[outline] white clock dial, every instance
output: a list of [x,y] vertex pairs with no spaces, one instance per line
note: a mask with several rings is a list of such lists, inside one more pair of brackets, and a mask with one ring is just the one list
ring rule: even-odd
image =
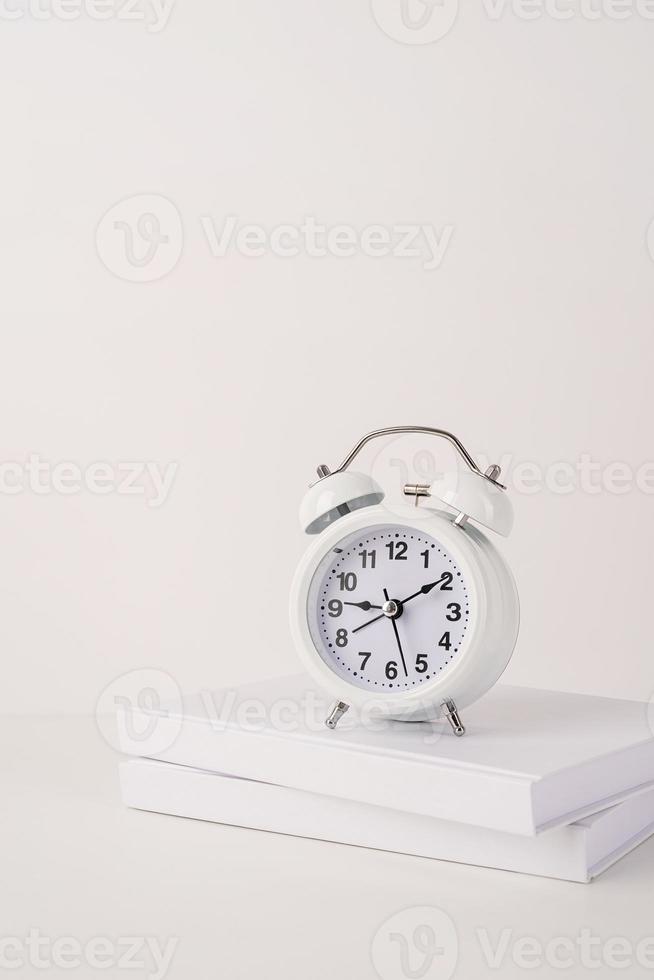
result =
[[327,553],[316,569],[309,588],[307,614],[312,641],[322,659],[334,673],[360,688],[393,694],[416,689],[441,677],[460,654],[469,630],[472,613],[466,581],[452,554],[437,539],[410,526],[386,524],[370,526],[349,534]]

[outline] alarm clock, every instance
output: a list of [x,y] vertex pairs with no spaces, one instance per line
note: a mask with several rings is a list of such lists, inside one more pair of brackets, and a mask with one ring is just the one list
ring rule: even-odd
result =
[[[299,563],[290,592],[290,631],[304,667],[319,685],[336,699],[325,721],[331,730],[352,705],[392,719],[412,721],[446,718],[456,736],[466,733],[459,711],[482,696],[498,679],[510,660],[519,630],[519,601],[515,582],[506,561],[479,525],[505,537],[512,531],[513,509],[496,464],[482,472],[458,438],[445,430],[421,426],[401,426],[374,430],[363,437],[334,472],[325,465],[318,466],[318,481],[310,486],[301,503],[300,518],[304,532],[314,538]],[[404,485],[405,504],[390,511],[384,505],[384,489],[368,475],[349,468],[362,449],[375,438],[412,432],[444,439],[457,451],[463,466],[439,476],[430,484]]]

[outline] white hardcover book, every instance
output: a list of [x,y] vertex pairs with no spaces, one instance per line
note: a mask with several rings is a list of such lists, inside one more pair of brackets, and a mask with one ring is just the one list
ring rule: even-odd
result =
[[130,807],[213,822],[450,861],[581,882],[590,881],[654,832],[654,790],[640,793],[615,806],[533,838],[456,823],[357,802],[146,759],[135,759],[120,765],[122,800]]
[[565,825],[618,802],[635,792],[654,787],[654,738],[646,703],[499,685],[465,711],[466,736],[457,739],[441,724],[376,721],[372,725],[348,712],[334,732],[323,727],[329,704],[304,675],[255,683],[232,690],[206,692],[184,699],[183,704],[123,711],[117,716],[126,753],[335,797],[516,834],[532,835],[553,827]]

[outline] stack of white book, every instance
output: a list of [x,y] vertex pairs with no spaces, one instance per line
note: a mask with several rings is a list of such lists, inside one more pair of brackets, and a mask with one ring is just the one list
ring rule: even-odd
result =
[[347,713],[334,732],[323,726],[330,702],[302,675],[195,695],[176,705],[134,711],[121,721],[124,750],[134,757],[120,765],[123,800],[130,807],[260,830],[587,883],[654,832],[654,732],[646,703],[499,685],[465,712],[466,736],[457,739],[441,724],[372,721]]

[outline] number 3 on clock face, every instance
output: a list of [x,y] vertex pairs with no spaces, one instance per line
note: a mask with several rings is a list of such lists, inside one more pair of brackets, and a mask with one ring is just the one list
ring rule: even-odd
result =
[[471,599],[465,575],[453,556],[436,537],[402,524],[371,525],[344,536],[324,557],[315,570],[309,589],[307,612],[310,633],[317,652],[331,671],[352,685],[376,693],[415,690],[441,676],[456,660],[465,641],[471,614]]

